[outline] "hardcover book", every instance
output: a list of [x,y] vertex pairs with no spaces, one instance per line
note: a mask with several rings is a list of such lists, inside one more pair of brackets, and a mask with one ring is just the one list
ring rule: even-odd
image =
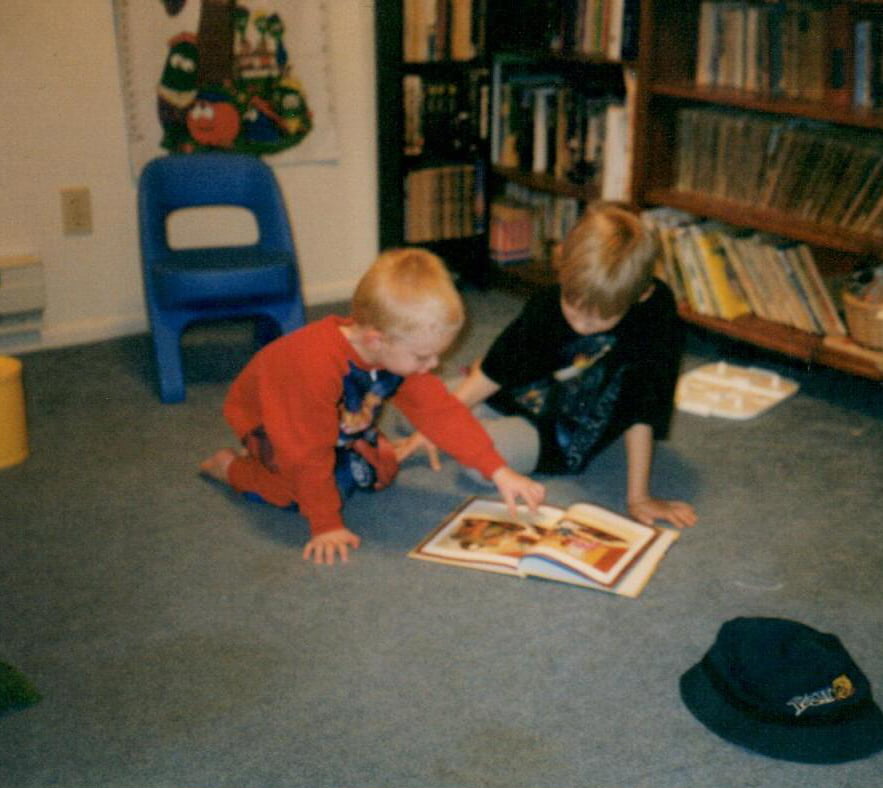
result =
[[534,513],[522,506],[512,515],[503,502],[473,496],[445,519],[408,555],[413,558],[515,576],[541,578],[609,592],[634,599],[641,593],[668,549],[680,534],[672,529],[647,526],[590,503],[576,503],[565,509],[544,504]]

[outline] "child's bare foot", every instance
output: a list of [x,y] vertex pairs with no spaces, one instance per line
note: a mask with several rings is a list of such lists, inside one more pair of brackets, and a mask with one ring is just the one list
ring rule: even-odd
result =
[[228,484],[228,470],[231,463],[236,456],[235,450],[228,448],[223,448],[214,453],[214,454],[200,463],[199,468],[201,473],[224,484]]

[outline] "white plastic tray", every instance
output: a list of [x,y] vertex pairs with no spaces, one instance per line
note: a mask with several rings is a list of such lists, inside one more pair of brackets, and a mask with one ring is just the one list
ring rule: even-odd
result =
[[743,420],[755,417],[797,392],[800,387],[794,381],[765,370],[753,367],[743,367],[722,362],[717,362],[698,367],[680,376],[675,393],[675,404],[679,410],[702,416],[716,416],[725,418]]

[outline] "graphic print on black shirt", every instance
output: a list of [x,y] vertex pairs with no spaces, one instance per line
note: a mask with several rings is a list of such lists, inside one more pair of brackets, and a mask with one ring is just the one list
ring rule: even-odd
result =
[[667,435],[684,338],[683,328],[669,287],[656,280],[648,297],[633,305],[624,316],[608,333],[582,336],[574,332],[562,313],[560,285],[551,286],[534,292],[518,314],[493,342],[480,366],[487,377],[501,387],[487,402],[501,414],[524,416],[536,426],[540,436],[540,456],[536,470],[543,473],[581,472],[591,459],[635,423],[649,424],[656,439]]
[[569,472],[577,472],[583,469],[598,447],[612,420],[614,410],[619,399],[625,367],[620,365],[613,368],[606,362],[606,356],[614,347],[617,338],[612,332],[578,337],[563,350],[563,357],[569,361],[568,366],[559,369],[548,379],[527,385],[513,392],[515,401],[530,414],[542,434],[553,438],[559,449],[563,469]]

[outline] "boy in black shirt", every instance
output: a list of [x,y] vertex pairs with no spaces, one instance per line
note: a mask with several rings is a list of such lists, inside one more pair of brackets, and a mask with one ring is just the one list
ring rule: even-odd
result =
[[[520,472],[580,473],[597,454],[623,433],[628,463],[627,504],[631,517],[648,524],[662,519],[677,527],[693,526],[697,518],[691,504],[655,498],[649,492],[654,440],[667,434],[683,344],[683,332],[670,289],[652,276],[657,244],[636,215],[613,203],[593,204],[565,240],[558,265],[558,283],[533,294],[518,317],[503,330],[487,353],[453,389],[455,395],[471,408],[487,401],[496,413],[483,423],[501,454]],[[432,467],[438,467],[436,449],[417,432],[396,447],[401,460],[422,446],[429,450]]]

